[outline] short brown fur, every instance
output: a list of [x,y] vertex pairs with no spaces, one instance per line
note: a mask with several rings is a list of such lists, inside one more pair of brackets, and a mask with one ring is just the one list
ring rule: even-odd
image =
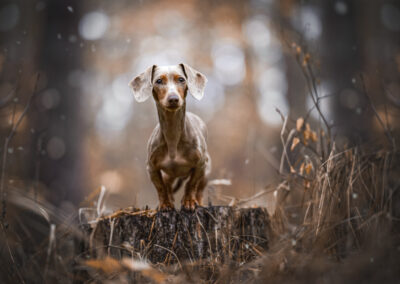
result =
[[[211,160],[207,151],[206,138],[206,127],[204,123],[198,116],[186,111],[186,96],[189,89],[195,98],[202,95],[206,81],[205,76],[185,64],[169,67],[160,67],[154,66],[145,73],[139,74],[140,80],[133,79],[132,90],[142,90],[141,86],[135,86],[136,82],[141,83],[151,79],[151,91],[156,102],[159,123],[154,130],[149,140],[148,149],[148,162],[147,169],[150,177],[158,193],[161,210],[168,210],[174,207],[174,200],[173,195],[186,180],[185,192],[181,203],[184,209],[193,210],[197,206],[202,204],[202,194],[207,182],[207,176],[211,168]],[[179,97],[179,102],[171,108],[168,101],[171,96]],[[143,102],[142,94],[135,94]],[[192,91],[197,92],[195,97]]]

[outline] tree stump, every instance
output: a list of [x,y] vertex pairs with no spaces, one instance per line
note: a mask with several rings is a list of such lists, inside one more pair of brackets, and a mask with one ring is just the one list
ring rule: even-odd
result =
[[185,261],[211,260],[223,263],[229,260],[240,262],[246,262],[263,253],[268,247],[270,236],[270,220],[265,208],[237,208],[226,206],[212,206],[210,207],[199,207],[194,212],[178,211],[159,212],[152,210],[141,210],[137,209],[120,211],[110,216],[101,218],[96,224],[88,225],[83,225],[84,233],[89,236],[82,249],[89,253],[88,257],[101,257],[107,255],[118,259],[129,257],[148,261],[154,264],[180,264]]

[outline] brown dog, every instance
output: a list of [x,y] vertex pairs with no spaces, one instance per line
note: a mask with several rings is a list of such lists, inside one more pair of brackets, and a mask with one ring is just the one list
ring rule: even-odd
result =
[[159,124],[155,127],[148,143],[148,152],[147,169],[151,179],[158,192],[159,200],[159,209],[164,210],[174,209],[174,200],[173,195],[180,187],[186,180],[185,191],[182,201],[183,209],[194,210],[197,205],[202,205],[202,194],[207,182],[207,176],[211,168],[211,161],[207,151],[206,138],[206,127],[204,123],[198,116],[186,111],[186,98],[188,91],[198,100],[202,98],[207,80],[204,75],[185,64],[181,64],[174,66],[151,66],[143,73],[136,77],[129,83],[138,102],[143,102],[152,95],[156,103],[159,120]]

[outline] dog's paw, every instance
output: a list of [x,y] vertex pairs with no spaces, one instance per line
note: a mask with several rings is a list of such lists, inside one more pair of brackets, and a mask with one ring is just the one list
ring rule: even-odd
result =
[[161,204],[160,204],[158,208],[159,211],[170,211],[174,210],[174,204],[170,202],[165,202]]
[[197,206],[198,206],[198,202],[194,199],[192,198],[188,198],[190,199],[183,199],[182,202],[182,209],[189,211],[194,211]]

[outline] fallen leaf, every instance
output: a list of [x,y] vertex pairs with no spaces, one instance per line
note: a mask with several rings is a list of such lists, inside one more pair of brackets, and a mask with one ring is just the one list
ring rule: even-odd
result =
[[123,266],[124,266],[130,270],[133,271],[139,271],[152,269],[152,267],[148,263],[144,261],[140,261],[134,260],[130,258],[126,257],[124,257],[121,262]]
[[122,259],[122,264],[128,269],[132,271],[139,271],[143,274],[142,275],[152,280],[157,283],[161,283],[165,281],[167,277],[166,274],[163,273],[157,270],[152,267],[146,262],[133,260],[130,258],[126,257]]
[[155,270],[156,269],[151,269],[153,270],[146,270],[142,271],[142,274],[147,277],[153,280],[157,283],[161,283],[165,281],[167,277],[166,276],[166,275],[160,272]]
[[85,261],[85,265],[95,269],[102,270],[104,273],[109,274],[123,270],[122,269],[122,267],[120,263],[115,259],[107,256],[106,258],[102,259],[94,259]]

